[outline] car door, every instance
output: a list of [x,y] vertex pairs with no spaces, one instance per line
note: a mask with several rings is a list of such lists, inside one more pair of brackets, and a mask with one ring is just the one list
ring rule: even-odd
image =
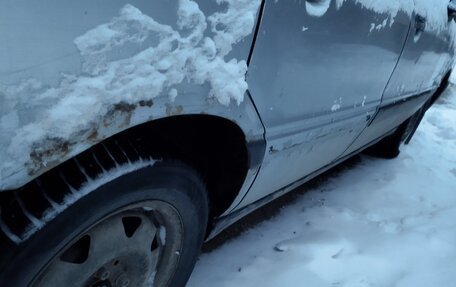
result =
[[266,0],[264,4],[263,18],[259,27],[255,45],[249,67],[248,77],[249,89],[266,129],[267,150],[264,161],[256,181],[242,203],[243,206],[301,179],[329,165],[343,153],[364,128],[378,107],[385,87],[397,63],[409,30],[410,16],[402,11],[393,18],[389,13],[379,13],[360,4],[358,0],[336,1],[327,0],[289,1]]
[[379,137],[391,131],[411,116],[431,97],[433,93],[440,85],[445,74],[451,69],[453,54],[450,32],[450,22],[447,16],[448,8],[444,1],[434,1],[432,12],[429,6],[423,5],[423,0],[415,0],[415,6],[412,16],[412,22],[408,38],[399,62],[385,90],[379,110],[367,129],[357,139],[346,152],[346,154],[352,153],[374,141]]
[[432,8],[422,3],[427,1],[419,0],[414,0],[415,6],[411,30],[405,46],[404,51],[392,78],[385,92],[383,99],[383,103],[388,103],[397,99],[419,94],[436,89],[439,85],[445,73],[450,67],[452,55],[450,55],[450,51],[451,41],[449,32],[448,5],[449,1],[435,1]]

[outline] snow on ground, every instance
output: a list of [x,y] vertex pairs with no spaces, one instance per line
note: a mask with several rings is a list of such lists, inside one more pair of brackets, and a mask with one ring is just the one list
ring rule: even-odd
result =
[[201,256],[188,286],[193,287],[244,287],[258,286],[265,287],[285,287],[304,286],[309,287],[332,286],[355,287],[380,286],[390,287],[455,286],[456,278],[456,143],[456,87],[453,92],[444,96],[427,114],[410,145],[403,147],[401,155],[396,160],[385,160],[362,156],[360,163],[302,195],[292,205],[285,208],[273,219],[262,223],[215,250]]

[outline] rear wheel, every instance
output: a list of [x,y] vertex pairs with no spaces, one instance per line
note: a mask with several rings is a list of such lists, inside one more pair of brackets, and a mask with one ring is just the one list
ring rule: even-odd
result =
[[175,163],[159,163],[152,167],[145,168],[120,177],[84,197],[66,210],[31,238],[21,244],[20,249],[8,269],[3,274],[1,286],[32,286],[37,287],[70,286],[104,287],[151,286],[184,286],[192,270],[201,246],[207,223],[208,206],[204,184],[196,173],[190,168],[184,165]]
[[450,83],[449,81],[452,71],[449,71],[444,77],[439,87],[435,92],[431,99],[429,100],[414,114],[410,118],[400,125],[394,133],[386,137],[379,142],[365,150],[364,153],[372,156],[389,159],[396,158],[400,153],[400,146],[402,143],[409,144],[426,113],[429,108],[435,103],[448,87]]
[[373,156],[381,158],[392,159],[397,157],[400,153],[400,147],[402,143],[409,144],[416,131],[420,124],[426,112],[429,107],[430,102],[428,102],[412,116],[399,126],[394,133],[386,137],[379,142],[365,150],[364,153]]
[[408,120],[402,124],[397,128],[395,132],[388,136],[384,138],[380,141],[374,145],[364,150],[364,153],[371,156],[388,159],[392,159],[397,157],[400,153],[400,146],[403,141],[405,132],[408,128],[410,120]]

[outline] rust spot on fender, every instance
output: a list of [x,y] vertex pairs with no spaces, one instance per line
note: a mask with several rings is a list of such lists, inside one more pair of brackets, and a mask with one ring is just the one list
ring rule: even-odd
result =
[[166,112],[167,116],[171,116],[180,115],[184,112],[184,108],[180,105],[176,106],[174,106],[167,104],[166,107]]
[[115,112],[118,111],[128,113],[132,112],[136,107],[137,106],[133,104],[129,104],[124,102],[120,102],[120,103],[114,105],[112,110]]
[[[104,139],[104,135],[103,128],[106,128],[109,134],[114,134],[121,131],[126,128],[130,127],[131,121],[134,111],[138,108],[151,108],[154,104],[152,100],[143,100],[133,104],[122,102],[112,105],[106,114],[102,117],[101,122],[96,123],[92,123],[90,128],[74,132],[70,139],[66,139],[59,137],[49,137],[31,144],[30,161],[25,165],[30,176],[42,173],[60,163],[67,158],[77,145],[82,144],[88,146],[94,145]],[[182,113],[183,109],[182,106],[178,106],[172,111],[177,114]]]
[[51,138],[46,138],[45,140],[32,144],[32,152],[30,153],[31,163],[28,167],[29,174],[33,174],[41,170],[53,165],[52,163],[58,161],[67,156],[70,151],[73,144],[61,138],[55,137]]
[[112,108],[108,111],[103,120],[103,124],[106,128],[114,124],[118,124],[118,128],[121,128],[129,125],[130,123],[133,111],[135,110],[137,106],[133,104],[129,104],[124,102],[120,102],[112,106]]
[[94,142],[98,142],[98,131],[97,129],[93,129],[89,134],[87,138],[89,141]]
[[141,107],[152,107],[154,103],[153,102],[152,100],[143,100],[139,101],[138,105]]

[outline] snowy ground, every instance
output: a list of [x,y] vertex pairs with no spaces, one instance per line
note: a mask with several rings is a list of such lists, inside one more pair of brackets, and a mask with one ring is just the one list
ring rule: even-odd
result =
[[273,218],[257,225],[211,252],[202,254],[188,286],[193,287],[250,287],[335,286],[352,287],[385,286],[435,287],[456,286],[456,87],[453,92],[447,94],[427,114],[410,145],[402,148],[402,152],[397,160],[383,160],[362,156],[360,160],[307,192],[303,192],[296,201],[285,207]]

